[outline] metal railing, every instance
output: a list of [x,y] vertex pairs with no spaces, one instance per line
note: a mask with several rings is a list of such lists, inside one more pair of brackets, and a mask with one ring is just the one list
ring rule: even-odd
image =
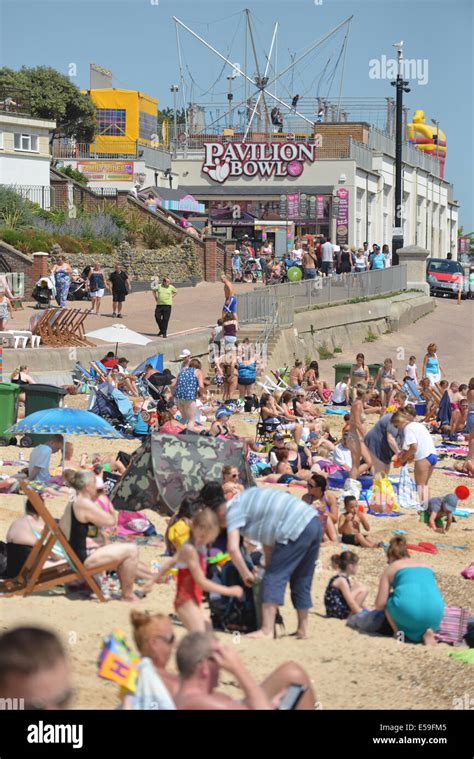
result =
[[54,158],[63,159],[97,159],[102,160],[111,159],[116,160],[145,159],[145,154],[150,160],[153,156],[156,162],[156,157],[164,154],[168,155],[168,150],[163,144],[159,143],[151,145],[143,144],[138,140],[122,139],[115,140],[99,141],[89,143],[79,143],[72,140],[61,140],[53,141],[52,148],[52,154]]
[[407,279],[407,266],[402,265],[374,271],[336,275],[331,277],[321,277],[296,283],[291,282],[268,286],[239,296],[238,302],[239,323],[249,324],[272,320],[277,312],[277,327],[290,327],[294,322],[294,313],[296,309],[331,305],[345,302],[358,298],[368,298],[392,292],[398,292],[406,289]]
[[0,112],[12,115],[21,116],[27,116],[31,115],[31,98],[28,91],[10,87],[8,86],[0,86]]
[[6,186],[13,190],[22,197],[38,205],[43,209],[48,210],[55,206],[55,188],[47,185],[3,185],[1,186]]

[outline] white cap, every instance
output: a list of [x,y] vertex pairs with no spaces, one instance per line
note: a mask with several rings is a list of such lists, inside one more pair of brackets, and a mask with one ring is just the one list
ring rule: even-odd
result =
[[180,359],[189,358],[187,357],[191,356],[191,351],[188,349],[183,349],[180,355],[179,356]]

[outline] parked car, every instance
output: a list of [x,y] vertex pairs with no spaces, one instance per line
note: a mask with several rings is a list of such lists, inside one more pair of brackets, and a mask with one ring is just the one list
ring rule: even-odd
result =
[[433,258],[427,259],[426,280],[430,287],[430,294],[433,295],[439,294],[457,297],[460,287],[463,299],[468,297],[469,291],[469,279],[465,274],[464,268],[458,261],[445,259]]

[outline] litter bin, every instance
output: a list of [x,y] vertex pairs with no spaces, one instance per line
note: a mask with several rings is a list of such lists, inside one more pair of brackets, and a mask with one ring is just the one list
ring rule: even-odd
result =
[[335,385],[342,380],[343,375],[349,375],[352,364],[350,363],[339,363],[334,365],[335,373]]
[[383,365],[384,364],[375,363],[373,364],[368,364],[369,372],[371,376],[375,379],[377,375],[378,371]]
[[12,440],[16,445],[16,439],[5,433],[7,429],[17,422],[18,401],[20,390],[20,385],[13,383],[0,383],[0,445],[3,446],[9,445]]
[[[53,385],[41,384],[26,384],[21,386],[21,390],[25,393],[25,417],[37,411],[53,408],[59,408],[64,406],[64,397],[68,392],[62,388]],[[32,435],[28,434],[21,437],[20,444],[23,447],[31,447],[43,443],[50,436],[44,435]]]

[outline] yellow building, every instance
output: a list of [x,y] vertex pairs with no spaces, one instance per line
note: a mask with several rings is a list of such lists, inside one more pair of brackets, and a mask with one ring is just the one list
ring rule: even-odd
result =
[[96,136],[91,149],[96,155],[135,155],[137,143],[150,146],[156,141],[158,100],[141,92],[114,88],[85,90],[84,94],[89,95],[96,109]]

